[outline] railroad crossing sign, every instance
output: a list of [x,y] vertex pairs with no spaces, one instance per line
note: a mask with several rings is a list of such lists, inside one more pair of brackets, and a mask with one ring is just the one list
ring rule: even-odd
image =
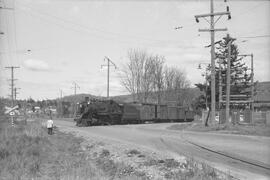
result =
[[5,113],[5,114],[9,114],[10,116],[14,116],[15,114],[15,112],[13,112],[19,108],[19,106],[17,105],[13,107],[9,107],[5,106],[5,110],[6,108]]

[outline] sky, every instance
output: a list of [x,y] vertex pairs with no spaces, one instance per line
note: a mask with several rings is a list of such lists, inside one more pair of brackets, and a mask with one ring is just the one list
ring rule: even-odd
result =
[[[76,93],[89,93],[95,95],[106,96],[107,71],[105,67],[101,69],[101,65],[105,64],[104,57],[109,57],[117,66],[116,70],[112,67],[110,77],[110,95],[119,95],[129,93],[120,85],[119,73],[127,60],[127,52],[131,49],[142,49],[151,54],[157,54],[165,56],[167,66],[180,68],[186,72],[188,78],[192,85],[203,81],[202,70],[197,69],[199,63],[210,63],[210,49],[203,47],[210,44],[210,34],[205,32],[198,32],[198,28],[209,28],[208,22],[200,18],[200,23],[196,23],[194,15],[209,13],[210,9],[210,0],[162,0],[140,1],[130,0],[126,1],[120,0],[105,1],[85,0],[0,0],[1,6],[14,8],[10,10],[0,10],[0,31],[5,33],[0,36],[0,97],[7,97],[10,93],[10,83],[7,79],[11,78],[11,73],[5,66],[19,66],[20,68],[15,70],[15,86],[19,88],[18,99],[26,99],[30,97],[41,100],[60,97],[60,89],[64,96],[74,94],[73,81],[80,86]],[[233,18],[229,21],[226,16],[221,17],[216,24],[216,28],[228,28],[228,31],[216,32],[215,41],[219,40],[228,33],[235,38],[241,54],[254,53],[254,72],[256,81],[270,81],[270,20],[270,1],[248,0],[227,0],[227,4],[221,0],[214,3],[215,12],[225,11],[227,5],[230,9]],[[248,65],[251,60],[247,57],[245,60]],[[176,31],[175,27],[182,27]]]

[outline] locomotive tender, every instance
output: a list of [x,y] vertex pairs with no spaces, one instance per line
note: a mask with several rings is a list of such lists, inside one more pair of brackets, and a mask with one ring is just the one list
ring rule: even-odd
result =
[[118,103],[113,100],[90,100],[86,97],[85,101],[78,104],[79,106],[77,107],[76,116],[74,120],[77,126],[107,125],[120,124],[136,124],[150,122],[189,122],[194,120],[194,112],[182,107],[176,106],[172,106],[156,104],[152,104],[124,103]]

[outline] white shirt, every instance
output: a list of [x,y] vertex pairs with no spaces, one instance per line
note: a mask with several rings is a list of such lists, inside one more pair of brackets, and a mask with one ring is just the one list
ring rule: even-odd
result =
[[53,122],[50,118],[47,122],[47,128],[52,128],[53,126]]

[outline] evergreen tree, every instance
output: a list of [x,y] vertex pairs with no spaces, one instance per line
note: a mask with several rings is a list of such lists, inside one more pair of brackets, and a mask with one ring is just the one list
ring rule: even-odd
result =
[[[219,83],[223,84],[222,85],[222,95],[226,95],[226,76],[227,70],[228,44],[230,40],[232,41],[231,46],[231,62],[230,66],[231,72],[231,80],[230,95],[250,95],[251,79],[251,74],[247,65],[243,61],[243,57],[239,57],[239,52],[238,47],[235,42],[237,40],[227,36],[220,41],[216,44],[216,58],[215,77],[216,105],[218,109],[219,95]],[[205,83],[194,84],[202,91],[206,92],[206,96],[201,96],[194,102],[195,106],[201,108],[206,107],[205,100],[206,97],[208,102],[207,105],[210,109],[211,97],[211,78],[210,76],[211,72],[211,68],[208,66],[206,70],[208,75],[206,79],[208,83],[207,89]],[[221,82],[219,82],[219,60],[221,63]],[[206,124],[207,126],[207,121]]]
[[[219,94],[219,83],[221,83],[222,87],[222,95],[226,95],[227,70],[228,44],[230,40],[231,42],[231,62],[230,66],[231,76],[231,81],[230,94],[233,95],[250,95],[251,79],[251,73],[249,73],[249,69],[245,63],[243,61],[243,57],[239,57],[239,52],[238,47],[235,43],[235,39],[232,38],[228,36],[226,36],[217,44],[216,49],[216,68],[215,66],[216,72],[215,76],[216,78],[216,94]],[[221,63],[221,82],[219,82],[219,60]],[[218,102],[218,97],[217,100]]]

